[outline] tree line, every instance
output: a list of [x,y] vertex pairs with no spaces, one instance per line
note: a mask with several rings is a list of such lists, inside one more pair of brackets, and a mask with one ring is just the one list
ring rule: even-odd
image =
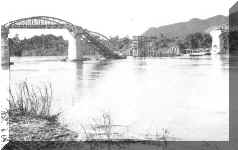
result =
[[21,40],[18,35],[16,35],[12,38],[9,38],[9,43],[10,55],[13,56],[52,56],[63,55],[67,55],[68,41],[63,39],[63,37],[61,36],[57,36],[50,34],[46,35],[34,36],[30,38],[25,38]]
[[[68,47],[68,41],[64,40],[62,36],[57,36],[50,34],[47,35],[34,36],[30,38],[20,39],[19,38],[17,34],[14,38],[9,38],[10,55],[13,56],[50,56],[67,55]],[[161,33],[160,36],[154,37],[149,37],[151,40],[151,45],[153,49],[166,49],[172,46],[177,46],[181,49],[181,53],[185,49],[210,48],[212,44],[212,38],[209,34],[203,33],[193,33],[188,35],[184,37],[175,37],[169,38],[165,35]],[[114,36],[116,37],[110,37],[109,39],[112,44],[117,50],[122,52],[128,50],[130,47],[133,40],[133,39],[129,38],[128,36],[126,37],[119,38],[119,36]],[[223,33],[220,38],[224,41],[228,42],[228,38],[229,34],[227,33]]]
[[[161,33],[160,36],[153,37],[149,37],[151,43],[152,48],[157,49],[169,48],[169,47],[177,45],[180,49],[189,49],[206,48],[210,48],[212,44],[212,38],[209,34],[203,33],[193,33],[188,35],[184,37],[174,37],[170,38],[165,35]],[[114,37],[111,37],[110,39],[112,43],[116,46],[118,50],[123,50],[129,47],[129,46],[132,42],[133,39],[131,39],[128,37],[119,38],[118,36]]]

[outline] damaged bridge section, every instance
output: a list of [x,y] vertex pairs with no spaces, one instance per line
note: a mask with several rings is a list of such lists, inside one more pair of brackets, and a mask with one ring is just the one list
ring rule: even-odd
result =
[[90,31],[79,26],[73,24],[67,21],[57,18],[45,16],[35,16],[37,17],[32,17],[19,19],[17,20],[11,21],[1,26],[1,63],[4,64],[9,64],[10,57],[9,52],[8,36],[10,31],[10,29],[67,29],[73,37],[73,42],[69,43],[71,45],[68,51],[68,59],[71,60],[82,60],[83,56],[83,52],[86,48],[88,42],[89,42],[97,47],[97,49],[98,53],[107,59],[117,59],[126,58],[122,54],[118,53],[107,37],[101,34],[96,32]]

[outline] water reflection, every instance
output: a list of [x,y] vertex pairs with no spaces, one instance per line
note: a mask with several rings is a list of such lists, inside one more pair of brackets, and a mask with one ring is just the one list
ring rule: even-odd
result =
[[77,76],[76,81],[78,81],[78,84],[80,80],[83,80],[83,63],[81,62],[76,62],[78,63],[74,63],[76,64],[76,69],[75,67],[76,73],[76,78]]
[[139,75],[140,74],[146,71],[147,67],[146,69],[147,63],[147,62],[145,58],[141,58],[143,59],[139,59],[135,61],[136,71]]
[[92,64],[92,67],[89,74],[90,80],[96,80],[98,78],[103,76],[104,72],[108,71],[108,68],[109,70],[112,66],[113,68],[113,65],[111,61],[112,60],[105,60],[101,61],[98,61]]
[[2,65],[1,68],[3,70],[9,70],[10,66],[11,65]]

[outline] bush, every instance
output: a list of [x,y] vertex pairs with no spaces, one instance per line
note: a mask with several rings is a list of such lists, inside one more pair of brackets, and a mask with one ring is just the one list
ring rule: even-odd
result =
[[51,115],[50,112],[51,105],[52,99],[52,88],[51,84],[47,85],[45,85],[42,87],[37,87],[33,86],[29,83],[26,81],[22,81],[24,82],[19,83],[16,90],[14,92],[10,87],[9,92],[10,95],[9,100],[9,117],[18,115],[25,116],[37,117],[38,118],[45,119],[51,122],[57,121],[59,114]]

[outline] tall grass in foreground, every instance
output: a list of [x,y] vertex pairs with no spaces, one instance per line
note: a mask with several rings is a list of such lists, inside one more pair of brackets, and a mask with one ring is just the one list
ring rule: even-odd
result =
[[46,119],[51,122],[57,121],[59,114],[51,115],[50,113],[51,105],[53,97],[52,95],[53,93],[51,84],[46,84],[42,87],[38,86],[34,86],[26,81],[20,82],[22,83],[17,84],[16,88],[14,91],[11,87],[9,90],[9,96],[10,94],[9,101],[9,116],[18,116],[16,115],[25,116],[30,116],[36,118]]

